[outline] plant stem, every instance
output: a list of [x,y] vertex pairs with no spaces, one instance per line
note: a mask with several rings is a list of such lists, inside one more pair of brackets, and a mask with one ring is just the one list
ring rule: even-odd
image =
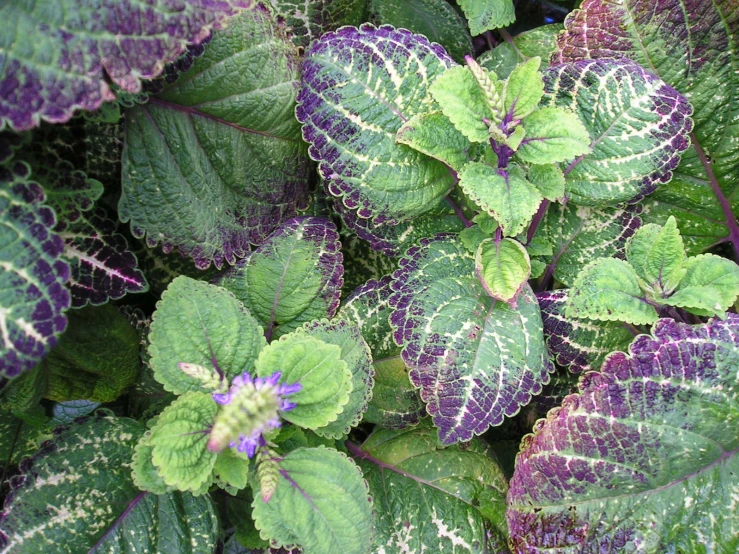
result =
[[472,223],[466,218],[460,206],[455,203],[451,198],[447,196],[445,200],[450,207],[452,207],[456,214],[467,228],[471,227]]
[[551,201],[544,199],[540,205],[538,210],[533,219],[527,231],[527,239],[526,246],[528,246],[531,242],[536,233],[536,232],[546,213]]
[[515,43],[511,35],[503,27],[497,30],[505,40],[514,50],[523,62],[527,61],[529,58],[522,53]]

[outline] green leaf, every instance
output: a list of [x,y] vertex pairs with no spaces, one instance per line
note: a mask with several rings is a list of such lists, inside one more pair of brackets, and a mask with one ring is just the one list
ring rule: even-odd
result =
[[586,266],[572,285],[565,314],[569,318],[583,318],[604,321],[620,321],[637,325],[654,323],[658,318],[657,310],[646,301],[639,285],[637,274],[627,262],[614,258],[600,258]]
[[343,272],[339,236],[335,225],[327,218],[307,217],[298,217],[285,222],[257,249],[223,276],[217,283],[233,293],[247,308],[265,330],[265,336],[269,339],[277,338],[296,329],[306,322],[316,319],[333,317],[338,308]]
[[358,326],[362,336],[369,346],[373,359],[379,359],[396,355],[400,351],[392,337],[392,330],[388,320],[392,311],[389,305],[389,299],[391,292],[390,285],[391,277],[388,275],[379,280],[370,280],[356,290],[343,304],[339,313],[339,317],[349,320]]
[[549,265],[549,271],[559,282],[571,287],[583,268],[595,259],[623,255],[626,241],[641,224],[638,208],[587,208],[567,203],[567,205],[550,205],[543,224],[540,228],[543,232],[537,236],[546,237],[554,249],[544,259]]
[[[467,67],[455,66],[447,70],[433,82],[429,89],[433,97],[440,106],[443,113],[463,135],[473,142],[487,143],[490,137],[489,125],[482,120],[498,121],[502,118],[502,114],[496,113],[492,107],[489,99],[472,73]],[[499,90],[501,86],[494,75],[488,75],[494,87]]]
[[366,0],[312,0],[308,2],[301,0],[271,0],[271,5],[286,22],[289,27],[291,40],[298,47],[307,48],[310,44],[327,32],[332,31],[344,25],[359,25],[366,20]]
[[423,423],[416,427],[401,431],[377,430],[362,445],[351,449],[353,455],[357,458],[369,484],[377,515],[377,533],[373,552],[417,552],[472,553],[489,551],[488,530],[499,539],[506,536],[505,510],[506,478],[482,440],[476,439],[462,446],[457,445],[446,447],[440,443],[432,426]]
[[127,509],[115,523],[108,528],[104,536],[90,549],[89,554],[126,554],[132,552],[176,552],[180,554],[211,554],[217,546],[221,531],[217,511],[211,499],[207,496],[196,496],[176,491],[158,496],[147,492],[142,492],[130,502]]
[[[718,243],[739,235],[736,219],[739,212],[739,145],[736,122],[739,115],[739,76],[736,71],[739,49],[736,37],[739,30],[736,2],[715,2],[700,0],[686,10],[683,2],[664,0],[659,4],[660,17],[653,17],[654,4],[632,0],[616,3],[589,0],[582,3],[582,9],[572,13],[567,22],[567,30],[560,39],[554,63],[569,62],[586,58],[631,58],[686,96],[695,110],[689,148],[685,153],[670,182],[661,185],[653,195],[645,199],[645,221],[662,225],[671,214],[676,217],[689,253],[696,254]],[[604,47],[603,41],[618,36]]]
[[654,291],[655,295],[664,296],[672,292],[685,274],[684,266],[685,258],[683,242],[674,217],[670,217],[663,227],[653,224],[645,225],[638,229],[627,243],[626,248],[626,258],[641,280]]
[[369,242],[360,238],[353,233],[344,228],[341,247],[343,256],[344,276],[344,283],[341,296],[346,299],[359,287],[363,286],[368,280],[379,279],[395,270],[398,261],[372,248]]
[[295,215],[307,192],[307,155],[294,114],[299,65],[294,47],[264,8],[255,8],[233,19],[226,29],[215,33],[203,55],[195,60],[191,69],[147,103],[128,110],[125,115],[125,142],[122,157],[122,194],[118,205],[121,222],[130,222],[133,236],[146,239],[149,247],[161,242],[165,253],[176,247],[181,254],[192,258],[198,268],[205,269],[213,262],[219,269],[225,262],[231,264],[248,253],[252,244],[260,244],[284,220]]
[[9,381],[2,390],[1,395],[2,401],[1,403],[2,409],[13,413],[20,418],[23,414],[31,411],[38,407],[47,390],[46,368],[43,361],[31,370],[23,373],[14,379]]
[[496,219],[502,228],[506,236],[516,236],[524,230],[537,210],[543,198],[537,189],[523,177],[514,164],[507,171],[498,169],[479,162],[469,162],[459,174],[459,184],[463,191],[485,212]]
[[374,522],[368,488],[358,467],[346,455],[325,447],[312,448],[299,448],[287,454],[280,462],[280,476],[276,489],[269,502],[264,502],[257,488],[255,494],[253,518],[263,538],[268,539],[275,546],[299,545],[305,554],[325,554],[330,553],[355,554],[368,554],[372,543]]
[[515,21],[515,10],[511,0],[459,0],[459,4],[467,18],[471,33],[474,36],[481,34],[486,31],[496,29],[507,26]]
[[373,365],[375,382],[372,399],[369,404],[363,421],[376,424],[388,429],[400,429],[417,424],[425,414],[425,408],[416,390],[410,382],[408,373],[409,369],[399,355],[376,360]]
[[152,461],[153,444],[151,444],[152,427],[156,424],[157,416],[151,420],[146,424],[150,427],[137,443],[133,455],[131,463],[131,470],[133,482],[139,489],[159,495],[172,491],[173,487],[168,486],[159,474]]
[[561,200],[565,194],[565,178],[563,172],[557,165],[551,164],[545,165],[534,165],[530,166],[528,174],[528,180],[535,185],[545,199],[552,201]]
[[50,426],[37,426],[26,422],[12,414],[2,410],[0,414],[0,467],[7,468],[18,463],[23,459],[36,453],[41,443],[52,437]]
[[21,477],[15,479],[13,494],[6,501],[0,524],[4,551],[22,554],[88,552],[125,511],[139,493],[131,480],[129,465],[134,446],[144,430],[142,425],[130,419],[96,416],[67,427],[60,427],[46,449],[35,456],[33,463],[25,466]]
[[241,302],[226,289],[182,276],[172,281],[159,302],[153,316],[149,338],[150,363],[156,379],[169,391],[179,394],[189,391],[202,390],[202,382],[179,369],[178,363],[196,364],[222,373],[226,381],[246,371],[252,372],[258,353],[266,344],[261,328]]
[[547,62],[556,48],[556,37],[564,28],[562,24],[556,23],[537,27],[514,36],[512,42],[503,41],[494,48],[483,53],[477,60],[479,64],[495,74],[501,79],[506,79],[518,65],[530,58],[541,57],[545,67],[549,65]]
[[255,365],[256,373],[261,377],[267,377],[277,371],[281,372],[280,382],[288,384],[299,383],[303,386],[300,391],[290,395],[290,401],[297,404],[296,408],[281,414],[284,419],[305,428],[316,429],[335,421],[346,405],[352,388],[352,374],[345,361],[341,359],[342,348],[334,344],[330,344],[301,332],[295,332],[284,336],[263,349]]
[[514,552],[620,552],[637,551],[652,554],[668,552],[735,552],[739,543],[739,524],[734,507],[739,485],[739,432],[735,423],[739,418],[739,382],[736,378],[739,362],[739,317],[731,313],[725,321],[715,319],[704,325],[692,326],[665,319],[656,322],[651,335],[638,335],[626,353],[613,353],[598,372],[591,372],[581,378],[578,394],[569,396],[562,406],[534,425],[534,434],[524,437],[507,498],[507,518]]
[[505,84],[504,93],[504,109],[507,116],[513,121],[525,118],[536,109],[543,95],[544,87],[542,77],[539,71],[541,64],[541,58],[533,57],[517,66],[510,74]]
[[356,324],[348,320],[336,319],[332,321],[324,320],[306,323],[301,330],[311,336],[327,343],[336,345],[341,348],[340,359],[346,363],[351,375],[351,389],[348,402],[334,422],[315,430],[316,435],[332,438],[339,438],[345,435],[360,422],[372,396],[374,381],[373,377],[372,356],[368,345],[363,338],[360,327]]
[[490,238],[490,233],[485,232],[479,225],[476,224],[464,229],[458,235],[460,240],[471,254],[475,254],[481,242]]
[[370,18],[373,23],[380,24],[388,24],[398,28],[405,28],[425,36],[433,42],[441,44],[445,49],[457,62],[462,63],[465,56],[473,53],[473,46],[466,22],[449,3],[444,0],[371,0],[369,4]]
[[493,239],[487,239],[479,245],[475,257],[475,266],[477,275],[488,294],[493,298],[516,305],[515,300],[522,288],[528,281],[531,271],[530,261],[526,248],[514,239],[505,238],[498,243]]
[[[624,202],[632,202],[654,191],[671,177],[671,170],[676,167],[684,150],[688,148],[692,109],[685,98],[661,80],[634,63],[626,60],[584,60],[579,62],[555,65],[544,71],[545,92],[542,106],[565,108],[576,114],[582,125],[577,124],[580,147],[585,147],[585,140],[582,124],[590,136],[592,149],[582,149],[582,153],[565,168],[567,197],[577,205],[610,206]],[[554,135],[567,132],[568,123],[574,116],[559,118],[559,132],[555,121]],[[528,139],[536,134],[524,120]],[[531,159],[531,163],[545,163]],[[525,152],[523,144],[519,153]]]
[[208,436],[218,410],[218,406],[209,393],[189,392],[181,396],[161,413],[152,429],[148,442],[152,446],[151,459],[164,483],[181,491],[201,492],[203,486],[211,481],[213,468],[216,461],[217,455],[207,449]]
[[458,171],[470,160],[469,152],[472,146],[469,141],[451,122],[445,115],[439,112],[432,112],[415,115],[399,129],[396,138],[397,143],[405,144],[418,151],[444,163]]
[[561,162],[581,156],[590,152],[590,138],[588,132],[576,113],[562,108],[549,106],[541,108],[530,115],[523,121],[526,134],[516,154],[523,162],[534,164],[548,164]]
[[704,316],[713,316],[724,317],[724,312],[733,305],[739,293],[739,266],[731,260],[710,254],[705,254],[688,258],[684,266],[685,274],[674,293],[667,299],[657,298],[659,302],[670,305],[684,308],[693,313]]
[[218,454],[213,469],[213,474],[217,485],[231,494],[235,494],[240,490],[245,488],[247,484],[249,469],[249,460],[245,455],[228,448]]
[[98,402],[110,402],[119,397],[135,380],[141,365],[139,354],[139,335],[123,315],[112,305],[105,305],[74,310],[69,313],[69,328],[49,355],[42,363],[46,381],[45,397],[59,402],[82,399]]

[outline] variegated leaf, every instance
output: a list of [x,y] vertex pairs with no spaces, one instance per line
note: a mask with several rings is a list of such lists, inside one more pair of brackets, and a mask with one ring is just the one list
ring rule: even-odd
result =
[[542,105],[563,107],[574,111],[588,130],[591,140],[591,152],[578,157],[565,168],[567,196],[577,205],[606,206],[621,202],[633,202],[655,191],[659,185],[668,181],[679,162],[681,153],[687,149],[690,143],[688,135],[692,128],[692,108],[686,99],[674,89],[636,64],[627,60],[584,60],[578,62],[556,65],[544,71],[545,93]]
[[424,239],[419,246],[410,249],[393,275],[391,305],[394,310],[390,320],[396,342],[403,347],[402,358],[410,368],[410,380],[418,388],[444,444],[467,440],[502,422],[505,416],[512,416],[535,395],[548,380],[552,366],[544,342],[539,307],[528,285],[520,292],[517,309],[489,297],[475,275],[474,258],[457,239],[448,235],[440,235],[433,239]]
[[310,44],[327,32],[332,31],[344,25],[358,25],[365,21],[367,0],[312,0],[308,3],[304,0],[269,0],[272,6],[280,16],[284,17],[290,31],[292,41],[297,47],[307,48]]
[[477,60],[479,64],[495,74],[501,79],[505,79],[517,65],[533,57],[540,57],[542,61],[542,70],[547,66],[547,62],[556,48],[555,38],[563,29],[562,24],[550,24],[534,28],[514,36],[512,42],[504,41],[497,45],[494,49],[484,52]]
[[724,322],[715,319],[704,325],[691,326],[663,318],[654,327],[651,335],[639,335],[626,353],[611,354],[598,372],[587,373],[581,380],[578,394],[567,397],[562,406],[534,425],[534,434],[524,438],[510,485],[507,516],[513,549],[518,552],[570,552],[587,553],[636,551],[645,553],[718,551],[735,552],[739,546],[739,521],[736,508],[739,487],[739,435],[736,423],[739,419],[739,317],[731,313]]
[[614,59],[631,58],[684,94],[695,108],[695,128],[690,137],[692,144],[673,173],[673,179],[645,202],[645,221],[661,224],[671,215],[675,216],[690,253],[696,253],[718,242],[730,240],[739,250],[739,224],[736,220],[739,209],[739,144],[737,129],[739,124],[739,75],[736,70],[739,57],[739,2],[732,0],[717,2],[698,0],[687,5],[675,0],[662,0],[657,10],[654,3],[641,0],[610,1],[587,0],[566,19],[566,31],[558,40],[559,51],[554,57],[557,62],[594,58]]
[[394,141],[397,130],[414,115],[430,109],[434,105],[427,89],[435,78],[454,63],[441,46],[431,43],[424,37],[403,29],[397,30],[390,26],[363,25],[359,28],[346,27],[325,35],[309,48],[303,68],[302,88],[298,96],[297,118],[303,125],[303,137],[310,144],[309,155],[319,163],[320,173],[327,183],[328,191],[362,219],[373,218],[378,225],[384,221],[405,219],[425,213],[452,189],[453,179],[445,165]]

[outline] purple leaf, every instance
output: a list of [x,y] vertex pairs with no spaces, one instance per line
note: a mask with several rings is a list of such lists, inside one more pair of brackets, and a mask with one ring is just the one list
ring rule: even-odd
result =
[[89,212],[82,213],[80,219],[68,227],[61,235],[65,241],[64,258],[69,262],[71,273],[69,283],[72,296],[72,307],[79,308],[88,304],[97,305],[104,303],[111,299],[118,299],[129,293],[140,293],[148,290],[148,285],[143,274],[139,269],[136,257],[129,249],[127,241],[124,236],[116,232],[116,223],[110,219],[102,208],[98,207]]
[[154,0],[144,3],[125,0],[114,2],[91,3],[80,0],[63,0],[54,4],[19,2],[4,3],[0,10],[0,19],[3,23],[0,39],[4,46],[0,53],[0,130],[7,124],[18,132],[37,126],[41,120],[57,123],[68,121],[76,109],[95,110],[104,102],[115,99],[107,79],[125,91],[139,92],[142,79],[150,79],[160,74],[165,63],[177,59],[189,44],[197,44],[207,38],[212,29],[223,25],[226,17],[252,5],[251,0],[192,0],[184,3],[173,0]]
[[620,322],[597,321],[584,319],[567,319],[564,314],[568,296],[568,289],[538,293],[537,298],[541,311],[547,345],[558,364],[569,369],[573,373],[599,369],[606,356],[611,352],[627,348],[634,336],[631,331]]
[[35,366],[57,342],[58,335],[65,330],[67,322],[64,312],[70,307],[70,295],[64,285],[69,277],[69,266],[61,257],[64,247],[62,239],[52,231],[56,223],[54,212],[44,204],[44,192],[38,184],[29,180],[29,167],[17,162],[11,169],[0,167],[0,375],[12,377]]
[[503,422],[504,416],[512,416],[531,400],[531,396],[540,393],[553,368],[544,343],[539,308],[531,289],[527,286],[521,291],[517,309],[489,297],[474,273],[474,259],[454,235],[439,235],[432,239],[423,239],[419,246],[410,249],[400,262],[400,267],[393,275],[391,305],[394,309],[390,319],[396,343],[402,346],[402,359],[410,368],[410,381],[418,388],[444,444],[468,440]]
[[566,398],[561,408],[554,409],[534,426],[534,433],[524,438],[510,485],[507,516],[512,543],[515,552],[573,551],[586,553],[636,551],[666,552],[677,546],[683,552],[699,552],[708,544],[720,551],[734,551],[739,529],[735,506],[739,482],[739,435],[735,423],[739,418],[739,381],[735,378],[739,367],[739,316],[729,313],[725,321],[714,319],[703,325],[692,326],[665,319],[657,321],[651,335],[638,335],[627,353],[617,352],[608,357],[600,372],[587,373],[581,380],[578,393]]

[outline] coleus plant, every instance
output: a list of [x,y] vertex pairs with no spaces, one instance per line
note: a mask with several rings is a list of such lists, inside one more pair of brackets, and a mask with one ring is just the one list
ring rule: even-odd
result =
[[586,0],[561,23],[537,27],[520,8],[517,36],[505,29],[518,15],[511,0],[296,0],[104,2],[6,2],[0,13],[11,25],[0,33],[0,419],[6,499],[0,521],[2,552],[108,551],[369,553],[420,552],[673,552],[737,551],[737,369],[739,362],[737,189],[739,184],[739,3]]

